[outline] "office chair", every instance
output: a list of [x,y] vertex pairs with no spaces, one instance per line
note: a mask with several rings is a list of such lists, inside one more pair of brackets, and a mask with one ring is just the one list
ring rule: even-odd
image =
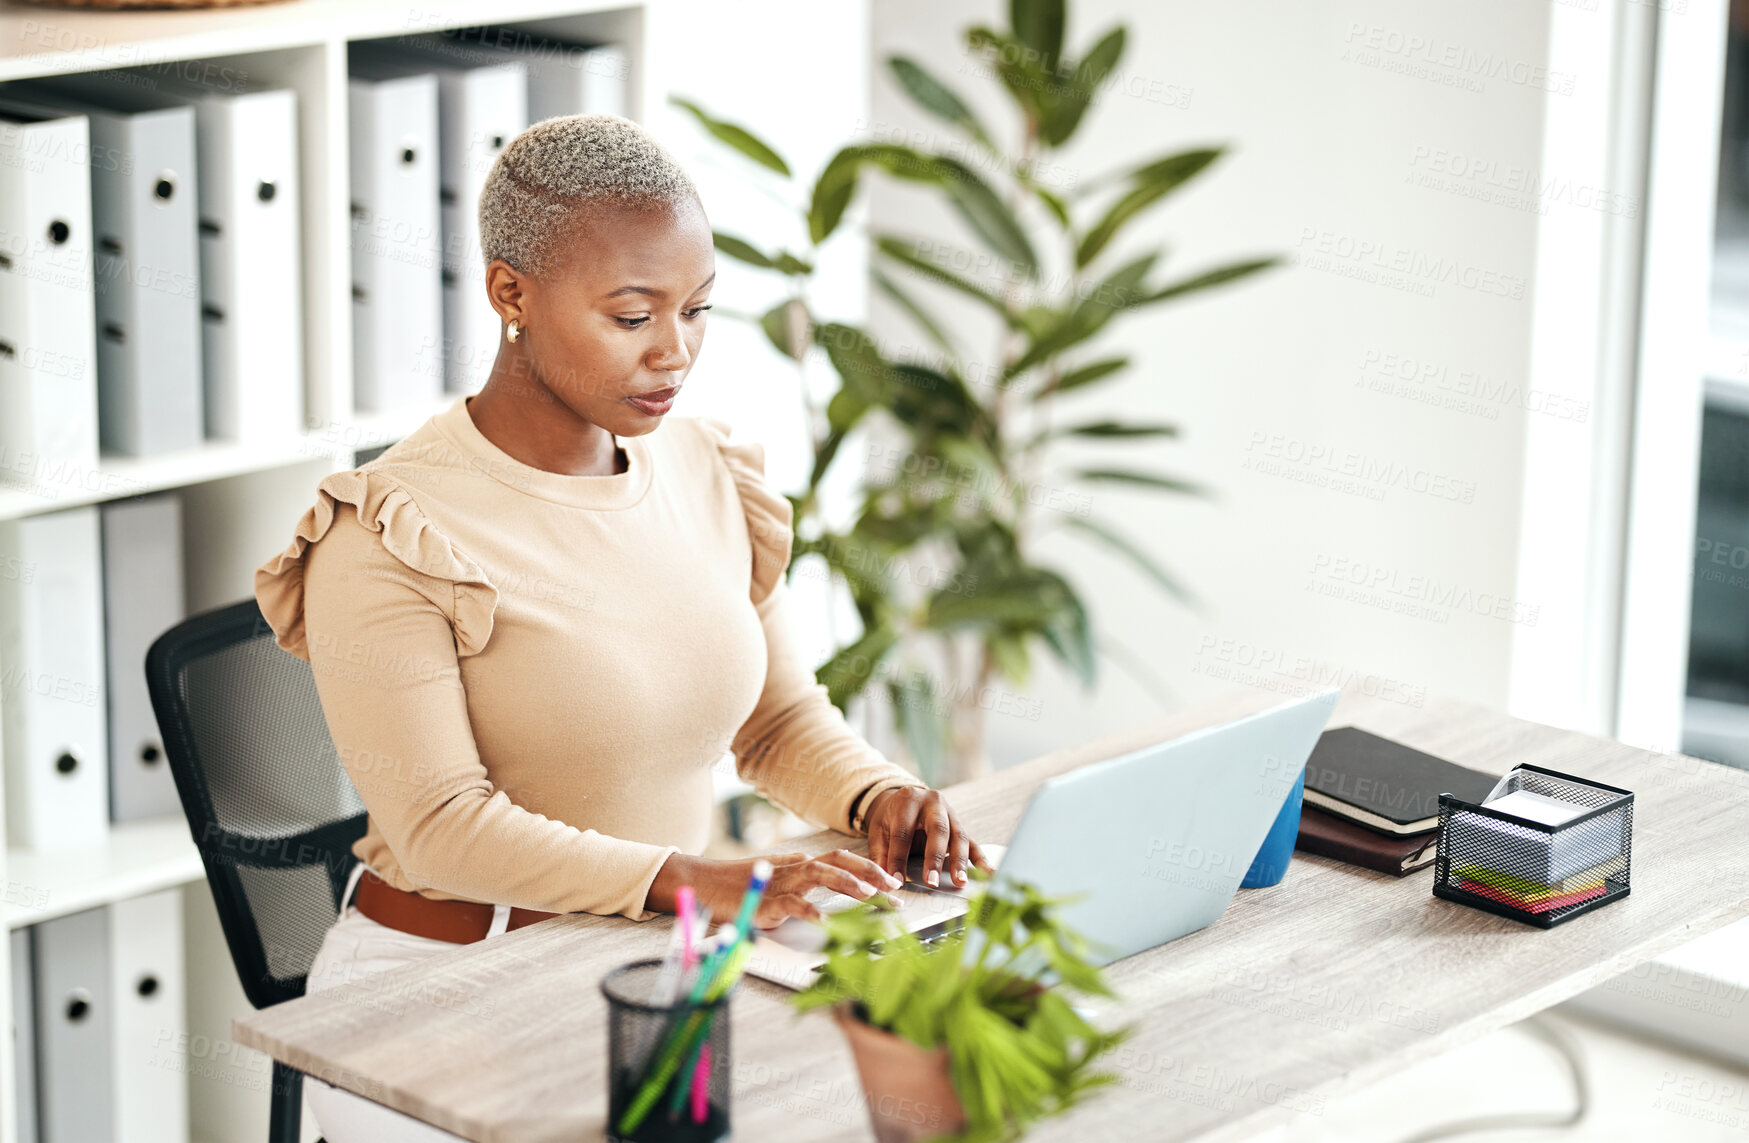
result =
[[[366,830],[365,810],[337,757],[318,698],[310,664],[280,649],[254,600],[249,600],[189,618],[161,635],[147,652],[146,667],[150,694],[168,760],[243,990],[257,1009],[304,994],[307,974],[327,929],[337,919],[339,900],[356,859],[349,848]],[[274,1062],[269,1143],[297,1143],[301,1124],[302,1073]]]

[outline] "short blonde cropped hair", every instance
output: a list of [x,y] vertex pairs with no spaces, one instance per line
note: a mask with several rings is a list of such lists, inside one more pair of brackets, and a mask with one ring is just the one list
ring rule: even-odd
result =
[[677,162],[639,125],[616,115],[590,114],[547,118],[522,131],[498,155],[482,189],[478,210],[482,249],[486,265],[500,257],[520,272],[539,274],[551,267],[560,235],[579,208],[595,205],[633,206],[678,205],[698,202],[696,187]]

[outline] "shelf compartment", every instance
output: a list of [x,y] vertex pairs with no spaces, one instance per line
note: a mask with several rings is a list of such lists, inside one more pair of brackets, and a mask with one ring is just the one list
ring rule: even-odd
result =
[[[258,51],[475,26],[481,22],[481,6],[473,0],[424,0],[418,7],[357,0],[297,0],[293,2],[185,11],[144,11],[10,7],[0,8],[0,80],[138,65],[146,61],[157,64]],[[537,20],[625,8],[626,0],[592,3],[588,0],[502,0],[490,10],[493,23]]]
[[185,819],[177,817],[112,825],[101,843],[62,850],[8,850],[3,891],[6,926],[9,930],[198,880],[205,874]]

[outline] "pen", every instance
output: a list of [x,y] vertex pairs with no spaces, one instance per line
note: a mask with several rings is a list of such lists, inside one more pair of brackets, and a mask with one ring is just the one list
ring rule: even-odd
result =
[[[708,1045],[696,1068],[690,1074],[689,1079],[692,1092],[692,1116],[694,1122],[703,1123],[707,1117],[707,1102],[709,1071]],[[685,964],[688,971],[692,968],[697,957],[692,942],[692,920],[689,915],[686,919],[687,931],[684,946]],[[683,887],[681,905],[689,911],[694,902],[691,894]]]
[[740,940],[740,930],[736,924],[730,923],[719,929],[716,939],[718,947],[705,957],[688,996],[688,1003],[694,1005],[702,1002],[710,985],[729,954]]
[[682,966],[690,969],[694,956],[694,939],[693,916],[696,900],[694,891],[690,885],[681,885],[676,892],[676,903],[677,923],[680,933]]
[[[708,1089],[712,1058],[711,1047],[707,1039],[701,1051],[698,1066],[694,1072],[692,1086],[691,1119],[696,1124],[703,1124],[708,1116]],[[708,1039],[708,1028],[706,1034]]]
[[[709,1011],[695,1012],[696,1026],[690,1024],[682,1034],[679,1074],[696,1077],[717,1011],[713,1009]],[[739,978],[752,952],[752,941],[741,941],[733,948],[721,974],[720,986],[713,988],[713,1000],[727,991]],[[668,1108],[669,1121],[677,1121],[681,1111],[685,1108],[690,1084],[683,1081],[675,1086]]]
[[735,923],[739,932],[744,933],[750,932],[751,923],[763,893],[768,884],[773,873],[773,867],[770,862],[764,859],[757,859],[754,864],[750,881],[745,894]]
[[698,905],[695,899],[691,924],[692,944],[692,957],[685,965],[678,988],[671,1001],[682,996],[689,996],[694,985],[697,971],[706,953],[710,939],[706,935],[713,912],[708,907]]
[[[658,1007],[672,1005],[686,986],[683,980],[683,969],[686,965],[686,946],[690,938],[688,926],[684,912],[680,912],[675,926],[670,932],[668,946],[647,1000]],[[657,1043],[655,1029],[646,1028],[636,1033],[632,1055],[643,1067],[654,1053]],[[691,897],[693,890],[688,886],[682,886],[677,892],[677,904]]]
[[[686,1080],[675,1088],[669,1107],[670,1120],[678,1119],[680,1112],[686,1105],[686,1097],[689,1090],[692,1096],[691,1110],[693,1123],[702,1122],[706,1119],[706,1091],[709,1081],[710,1060],[707,1040],[714,1013],[706,1014],[703,1030],[698,1035],[696,1043],[684,1057],[685,1062],[680,1073]],[[751,921],[774,870],[769,862],[762,859],[756,862],[734,927],[739,940],[740,934],[750,934]],[[735,946],[730,952],[741,954],[739,963],[744,963],[751,947],[749,942],[746,948]]]
[[[619,1126],[620,1136],[630,1136],[644,1120],[686,1057],[690,1057],[697,1041],[708,1029],[711,1014],[694,1009],[686,1019],[679,1032],[663,1051],[657,1064],[622,1117]],[[751,943],[737,941],[725,958],[722,951],[712,957],[717,969],[713,976],[702,971],[699,985],[694,991],[700,1002],[714,1002],[735,983],[751,951]]]

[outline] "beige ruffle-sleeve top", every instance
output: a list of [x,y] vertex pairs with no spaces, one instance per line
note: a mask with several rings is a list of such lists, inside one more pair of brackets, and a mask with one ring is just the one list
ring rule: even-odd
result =
[[787,624],[783,575],[789,559],[791,506],[764,483],[760,447],[729,442],[727,427],[714,421],[670,417],[655,433],[621,441],[629,470],[613,476],[568,476],[531,468],[501,451],[477,431],[463,399],[358,470],[326,476],[288,547],[255,571],[256,597],[282,648],[310,661],[332,739],[370,817],[355,854],[393,885],[435,898],[644,918],[647,889],[670,854],[704,847],[712,818],[712,765],[732,750],[739,774],[771,799],[814,823],[852,833],[852,804],[864,790],[922,784],[852,733],[798,654]]

